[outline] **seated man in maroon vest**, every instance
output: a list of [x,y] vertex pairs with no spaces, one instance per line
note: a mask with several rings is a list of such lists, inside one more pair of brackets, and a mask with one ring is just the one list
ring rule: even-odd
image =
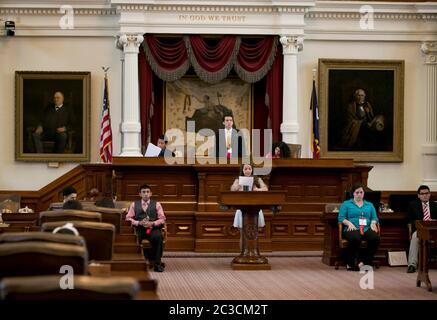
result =
[[143,239],[149,240],[152,248],[150,252],[144,252],[145,258],[154,263],[154,270],[157,272],[163,272],[164,268],[161,264],[161,259],[163,252],[163,239],[161,230],[164,225],[166,218],[162,207],[160,203],[150,199],[152,195],[150,186],[146,185],[141,185],[139,194],[141,199],[134,202],[130,205],[129,210],[126,216],[126,220],[131,222],[131,225],[136,228],[140,244]]

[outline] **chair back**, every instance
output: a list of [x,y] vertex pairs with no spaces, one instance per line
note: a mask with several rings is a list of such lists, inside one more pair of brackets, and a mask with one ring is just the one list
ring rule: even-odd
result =
[[119,234],[121,229],[121,221],[122,213],[123,213],[122,209],[109,208],[105,207],[100,207],[93,205],[86,205],[85,207],[84,205],[84,210],[101,213],[102,217],[102,222],[109,223],[114,225],[116,229],[116,233]]
[[82,236],[78,236],[67,234],[62,234],[58,233],[56,234],[44,232],[7,232],[9,233],[0,234],[0,244],[5,243],[23,242],[30,241],[48,242],[69,244],[74,245],[85,246],[85,240]]
[[65,221],[63,222],[72,221],[87,221],[102,222],[102,217],[100,213],[80,210],[58,210],[54,211],[46,211],[40,212],[38,222],[39,225],[42,225],[43,223],[50,222]]
[[290,158],[294,159],[298,159],[301,158],[301,151],[302,145],[300,144],[287,144],[290,150]]
[[0,278],[9,277],[22,276],[60,274],[61,267],[67,265],[72,267],[75,275],[86,274],[88,270],[88,253],[85,247],[76,245],[50,242],[30,241],[17,242],[5,243],[0,244]]
[[75,275],[74,280],[74,288],[68,290],[60,288],[60,283],[62,275],[52,275],[48,276],[21,277],[11,278],[5,278],[0,283],[0,299],[3,300],[131,300],[136,299],[140,290],[140,286],[137,280],[129,277],[113,277],[109,278]]
[[[79,234],[85,238],[90,260],[96,260],[101,261],[112,260],[115,236],[115,226],[111,224],[100,222],[78,221],[70,221],[77,230],[78,230]],[[66,222],[62,222],[46,222],[41,226],[41,230],[47,232],[52,232],[56,228],[63,225]]]

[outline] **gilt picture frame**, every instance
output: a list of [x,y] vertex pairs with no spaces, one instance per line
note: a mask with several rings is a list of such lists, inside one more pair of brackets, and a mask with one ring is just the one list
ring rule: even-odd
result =
[[403,162],[403,142],[404,122],[403,118],[404,108],[404,60],[367,60],[333,59],[319,59],[319,113],[321,154],[321,158],[351,158],[358,162]]
[[15,71],[15,160],[20,161],[55,162],[85,162],[90,160],[90,114],[91,72],[51,71]]

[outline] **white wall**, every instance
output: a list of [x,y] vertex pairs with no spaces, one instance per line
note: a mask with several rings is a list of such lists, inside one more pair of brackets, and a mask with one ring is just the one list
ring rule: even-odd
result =
[[301,125],[302,143],[306,146],[305,150],[309,152],[309,145],[311,130],[311,114],[309,109],[312,81],[312,69],[318,67],[318,58],[357,59],[374,59],[405,60],[404,107],[404,161],[400,163],[366,163],[375,167],[370,171],[368,184],[370,188],[377,190],[416,190],[422,179],[422,167],[421,144],[424,140],[423,116],[425,108],[424,86],[425,78],[425,72],[424,59],[420,50],[420,42],[381,42],[359,41],[319,41],[307,40],[304,45],[304,49],[300,54],[298,59],[300,67],[299,83],[300,87],[299,104],[300,108],[299,115],[299,121]]
[[44,71],[91,71],[91,109],[90,148],[91,162],[99,162],[100,119],[102,108],[103,73],[101,66],[111,67],[108,73],[109,80],[112,126],[114,138],[114,153],[118,154],[120,149],[120,136],[118,132],[118,125],[121,121],[121,72],[120,51],[115,48],[114,38],[107,37],[0,37],[0,126],[1,130],[0,143],[0,190],[38,190],[76,166],[74,163],[61,163],[60,168],[48,168],[47,163],[31,163],[15,161],[15,96],[14,74],[15,70]]
[[[89,10],[85,1],[73,1],[77,6],[75,21],[78,26],[75,30],[60,30],[58,23],[60,16],[57,6],[47,5],[51,9],[44,14],[36,10],[26,11],[14,10],[12,16],[6,5],[0,4],[0,19],[3,12],[3,19],[13,17],[17,22],[17,37],[0,37],[0,190],[38,190],[74,167],[76,164],[61,164],[60,168],[48,168],[46,163],[14,162],[15,107],[14,96],[14,71],[19,70],[64,71],[90,71],[92,75],[91,92],[91,162],[98,162],[100,114],[101,110],[103,73],[100,66],[111,66],[109,74],[112,126],[114,137],[114,154],[119,154],[121,138],[119,127],[121,120],[121,72],[120,51],[114,47],[114,37],[118,31],[185,33],[193,32],[231,33],[238,30],[245,34],[256,33],[293,35],[305,33],[304,50],[298,54],[298,119],[300,128],[299,137],[305,156],[309,156],[309,147],[311,128],[311,117],[309,106],[312,82],[312,69],[317,68],[318,58],[405,60],[404,109],[404,161],[400,163],[368,163],[374,167],[369,174],[369,187],[378,190],[415,190],[423,177],[423,156],[420,148],[424,141],[425,79],[424,58],[420,51],[421,40],[437,41],[435,3],[403,4],[371,3],[375,8],[375,31],[361,30],[359,10],[362,3],[326,1],[315,2],[307,16],[298,8],[278,14],[268,8],[258,8],[255,1],[251,13],[247,13],[247,5],[232,7],[232,14],[217,7],[202,8],[203,2],[193,0],[198,11],[195,16],[202,15],[207,8],[217,14],[245,16],[245,23],[218,25],[198,24],[180,20],[178,14],[186,9],[165,5],[149,5],[142,7],[131,6],[122,0],[95,0],[96,5]],[[164,21],[154,19],[163,15],[169,17]],[[122,4],[115,9],[117,2]],[[255,22],[253,13],[257,12]],[[28,3],[23,0],[16,2]]]

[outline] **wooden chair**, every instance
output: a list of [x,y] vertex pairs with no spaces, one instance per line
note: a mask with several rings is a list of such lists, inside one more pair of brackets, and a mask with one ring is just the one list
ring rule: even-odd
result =
[[[89,255],[89,260],[105,261],[112,260],[114,248],[115,234],[115,226],[112,224],[100,222],[82,221],[67,221],[72,223],[74,227],[78,230],[79,234],[85,238],[87,248]],[[41,230],[47,232],[51,232],[56,228],[65,224],[65,221],[59,221],[57,222],[46,222],[41,226]]]
[[59,274],[61,267],[65,265],[69,265],[73,268],[75,276],[87,274],[88,270],[88,253],[86,247],[73,244],[69,244],[37,241],[24,241],[20,242],[0,243],[0,278],[11,277],[39,275],[48,275]]
[[64,289],[60,288],[60,283],[62,275],[58,275],[40,276],[5,278],[0,282],[0,299],[3,300],[96,300],[132,300],[136,299],[140,290],[140,286],[137,280],[129,277],[112,277],[108,278],[78,275],[74,276],[74,289]]
[[[338,230],[339,234],[338,235],[339,243],[339,247],[341,250],[340,260],[335,261],[335,269],[338,270],[340,266],[341,265],[345,265],[344,261],[345,261],[344,253],[345,253],[349,245],[348,240],[343,238],[343,223],[339,222],[338,225]],[[367,247],[367,241],[365,240],[361,240],[360,246],[360,250],[368,248]],[[372,263],[378,270],[379,267],[379,261],[374,260]],[[377,225],[378,229],[378,233],[380,234],[380,228],[379,224]]]
[[[141,252],[144,252],[144,250],[149,250],[151,249],[151,245],[149,241],[147,239],[143,239],[140,244],[141,250]],[[165,245],[167,238],[167,226],[165,222],[164,225],[162,229],[161,229],[163,240],[163,250],[165,249]],[[153,264],[152,266],[149,262],[149,268],[153,268]],[[165,263],[162,262],[161,264],[165,267]]]
[[58,210],[54,211],[43,211],[39,213],[38,225],[42,225],[42,224],[47,222],[66,221],[85,221],[102,222],[102,214],[96,212],[92,212],[80,210]]

